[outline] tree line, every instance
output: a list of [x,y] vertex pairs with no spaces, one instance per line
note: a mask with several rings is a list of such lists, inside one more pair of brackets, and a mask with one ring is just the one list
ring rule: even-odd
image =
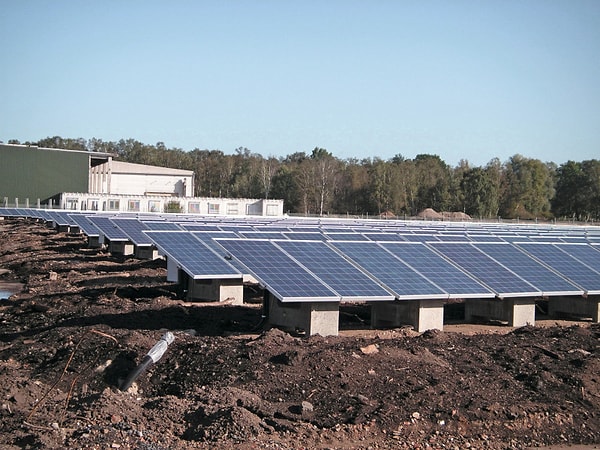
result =
[[[473,167],[464,159],[455,167],[448,166],[438,155],[420,154],[411,159],[398,155],[386,160],[377,157],[338,159],[325,149],[317,147],[309,152],[296,152],[283,157],[265,157],[242,146],[229,155],[220,150],[167,148],[161,141],[151,146],[130,138],[106,142],[100,139],[74,139],[55,136],[24,144],[47,147],[112,153],[121,161],[190,170],[195,172],[195,197],[283,198],[285,212],[310,215],[348,214],[361,216],[391,213],[397,216],[413,216],[427,207],[439,211],[461,211],[477,219],[505,218],[510,219],[563,219],[585,221],[600,219],[600,161],[595,159],[578,162],[569,161],[559,166],[552,162],[545,162],[516,154],[503,163],[495,157],[482,167]],[[9,143],[20,143],[13,139]]]

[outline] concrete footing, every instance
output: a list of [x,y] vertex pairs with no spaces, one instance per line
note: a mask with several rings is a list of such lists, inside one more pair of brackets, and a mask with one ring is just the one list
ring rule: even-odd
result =
[[102,243],[99,236],[88,236],[88,247],[91,248],[100,248],[102,245]]
[[227,301],[235,305],[243,305],[243,285],[241,279],[193,279],[189,278],[186,299],[189,301],[195,301],[202,300],[222,302]]
[[587,298],[581,297],[551,297],[548,302],[548,312],[550,316],[556,316],[565,315],[580,318],[591,318],[592,321],[598,323],[600,320],[600,296],[591,296]]
[[179,281],[180,285],[183,289],[186,301],[207,301],[222,302],[227,301],[234,305],[242,305],[244,293],[242,279],[238,279],[234,278],[230,279],[194,279],[180,269],[179,274]]
[[444,308],[444,300],[403,300],[392,302],[379,302],[371,304],[371,326],[374,328],[384,328],[397,327],[405,325],[411,325],[416,331],[421,332],[432,329],[443,330]]
[[472,322],[478,319],[493,320],[508,322],[509,326],[517,327],[535,324],[535,298],[507,298],[503,299],[467,299],[465,303],[465,322]]
[[302,330],[308,335],[319,335],[323,336],[338,335],[339,327],[339,303],[335,302],[295,302],[283,303],[269,293],[268,296],[268,320],[270,325],[293,331]]
[[153,260],[159,258],[158,251],[154,246],[149,246],[141,245],[139,246],[135,246],[134,254],[136,258],[143,259],[149,259]]
[[127,241],[110,241],[108,247],[108,251],[112,254],[127,256],[134,254],[134,245]]

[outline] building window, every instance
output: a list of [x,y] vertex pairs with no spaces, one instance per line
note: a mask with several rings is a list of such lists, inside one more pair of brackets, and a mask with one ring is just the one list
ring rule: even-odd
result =
[[137,212],[140,211],[140,201],[138,200],[129,200],[128,203],[128,211],[133,211]]
[[108,206],[107,210],[110,211],[116,211],[120,210],[120,200],[116,199],[109,199],[108,202]]
[[161,212],[161,203],[160,201],[150,200],[148,203],[148,211],[151,212]]
[[191,213],[200,213],[200,209],[201,207],[200,203],[196,202],[192,202],[194,203],[188,203],[188,212]]
[[271,204],[267,204],[266,209],[266,215],[269,216],[277,216],[278,214],[278,209],[279,211],[278,205]]
[[227,206],[227,214],[230,215],[238,215],[239,213],[239,208],[238,203],[228,203]]
[[78,204],[78,199],[76,198],[66,198],[65,203],[65,209],[70,210],[77,210]]
[[87,209],[93,211],[98,211],[99,209],[99,200],[97,199],[88,199],[88,202]]
[[216,203],[208,203],[208,213],[211,214],[219,214],[220,210],[220,204]]

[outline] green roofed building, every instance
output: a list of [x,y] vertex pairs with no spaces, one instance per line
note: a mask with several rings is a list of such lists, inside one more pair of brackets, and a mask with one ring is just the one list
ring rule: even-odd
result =
[[39,200],[44,205],[63,192],[88,192],[90,184],[90,168],[108,162],[111,158],[111,154],[73,150],[42,148],[36,146],[5,144],[0,144],[0,196],[15,204],[15,199],[23,205],[27,200],[33,204]]

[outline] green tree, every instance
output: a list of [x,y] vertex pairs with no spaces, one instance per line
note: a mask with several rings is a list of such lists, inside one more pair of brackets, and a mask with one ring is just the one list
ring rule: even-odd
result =
[[503,189],[504,197],[501,204],[501,213],[503,217],[532,219],[538,217],[551,217],[550,200],[554,196],[553,176],[552,167],[536,159],[530,159],[517,154],[510,158],[504,168]]

